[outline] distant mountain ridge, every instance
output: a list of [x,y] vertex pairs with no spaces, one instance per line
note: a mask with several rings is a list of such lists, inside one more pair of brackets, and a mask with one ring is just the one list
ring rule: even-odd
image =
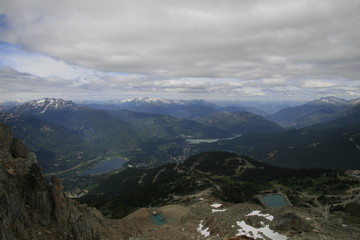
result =
[[204,116],[212,114],[217,112],[228,111],[234,112],[239,111],[246,111],[251,112],[255,114],[261,115],[265,115],[266,113],[257,109],[253,107],[239,106],[220,106],[208,101],[202,100],[184,100],[178,99],[178,100],[153,97],[146,97],[142,98],[124,99],[116,100],[104,103],[87,103],[82,105],[100,109],[117,110],[128,110],[147,113],[159,114],[164,115],[168,115],[179,118],[191,118],[199,116]]
[[348,100],[337,98],[338,97],[329,96],[327,97],[322,97],[319,99],[314,100],[307,103],[306,104],[306,105],[323,104],[340,105],[348,105],[352,103],[353,102]]
[[309,102],[302,105],[297,106],[283,109],[274,114],[268,117],[269,119],[275,121],[283,127],[288,128],[301,128],[310,126],[316,124],[324,123],[344,116],[346,112],[351,110],[351,108],[356,107],[360,102],[360,98],[351,100],[346,100],[334,97],[322,97],[322,98],[315,100]]

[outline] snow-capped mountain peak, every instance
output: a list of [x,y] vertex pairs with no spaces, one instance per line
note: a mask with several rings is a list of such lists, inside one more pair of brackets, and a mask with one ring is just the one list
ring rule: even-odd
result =
[[351,102],[352,105],[359,105],[360,103],[360,98],[356,98],[358,99],[353,99]]
[[63,110],[73,111],[78,110],[79,106],[75,103],[71,101],[67,100],[52,98],[45,98],[37,100],[36,100],[25,103],[20,105],[16,107],[16,111],[19,112],[31,112],[35,113],[42,114],[50,110],[52,111]]
[[319,99],[315,100],[309,103],[314,104],[323,104],[340,105],[348,105],[349,103],[349,101],[332,96],[327,96],[329,97],[322,97]]
[[145,97],[141,98],[127,99],[120,100],[116,103],[121,104],[127,103],[138,104],[170,104],[174,102],[174,100],[165,99],[156,97]]

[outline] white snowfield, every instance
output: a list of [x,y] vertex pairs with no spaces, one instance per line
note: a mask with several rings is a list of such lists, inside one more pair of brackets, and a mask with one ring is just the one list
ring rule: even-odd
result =
[[[255,228],[247,224],[243,221],[237,221],[237,224],[240,228],[237,233],[236,236],[245,235],[253,238],[258,239],[258,238],[266,240],[266,239],[279,240],[287,240],[288,238],[284,235],[278,234],[280,233],[275,232],[269,228],[269,225],[265,225],[265,226],[259,228]],[[266,237],[268,238],[264,238],[264,236]]]
[[[244,235],[257,239],[257,238],[267,240],[265,239],[280,240],[288,240],[287,236],[275,232],[269,228],[269,225],[266,225],[262,222],[261,222],[263,226],[259,228],[256,228],[249,225],[244,222],[246,221],[237,221],[237,225],[241,228],[238,231],[237,236]],[[258,216],[263,217],[269,220],[270,221],[271,221],[275,218],[271,215],[269,214],[262,214],[261,211],[256,210],[244,216]],[[263,237],[265,236],[266,238]]]
[[207,237],[210,235],[209,227],[208,227],[205,229],[203,229],[204,227],[202,223],[203,223],[203,220],[201,220],[199,225],[197,229],[196,229],[202,236]]

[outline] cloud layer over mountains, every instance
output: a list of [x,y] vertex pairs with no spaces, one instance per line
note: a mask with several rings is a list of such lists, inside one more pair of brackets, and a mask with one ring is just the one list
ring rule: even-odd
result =
[[13,68],[14,73],[7,77],[14,83],[8,84],[9,89],[21,94],[15,85],[26,84],[16,76],[25,73],[36,76],[38,80],[33,82],[36,86],[43,81],[55,89],[61,86],[74,95],[78,91],[86,94],[98,92],[105,95],[138,94],[149,95],[178,93],[189,97],[195,94],[212,95],[216,97],[227,96],[258,96],[266,98],[312,98],[319,95],[336,95],[342,97],[359,95],[360,83],[360,50],[358,46],[360,39],[360,13],[360,2],[356,0],[321,0],[317,1],[303,0],[274,0],[214,1],[210,0],[188,1],[146,0],[98,1],[47,1],[43,0],[25,1],[4,0],[0,5],[0,38],[2,50],[0,54],[1,82],[6,81],[3,76]]

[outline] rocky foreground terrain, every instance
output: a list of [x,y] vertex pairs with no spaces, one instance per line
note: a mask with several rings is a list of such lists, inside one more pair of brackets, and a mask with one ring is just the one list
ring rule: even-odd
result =
[[[28,152],[26,147],[19,139],[13,139],[10,130],[7,126],[0,124],[0,239],[8,240],[17,239],[121,239],[137,240],[164,239],[269,239],[317,239],[360,239],[360,227],[355,225],[347,226],[335,220],[326,220],[321,212],[314,211],[309,208],[301,208],[291,207],[276,209],[265,208],[259,205],[243,203],[235,204],[220,202],[205,191],[191,197],[196,200],[186,205],[168,205],[157,208],[142,208],[121,219],[106,219],[97,210],[78,203],[72,200],[65,195],[59,179],[53,178],[50,185],[44,178],[34,155]],[[155,213],[162,218],[164,224],[158,225],[152,223],[151,219]]]
[[[237,204],[221,203],[205,200],[201,200],[197,203],[189,206],[177,205],[169,205],[153,209],[143,208],[118,221],[115,225],[126,230],[134,239],[142,240],[148,239],[211,239],[215,240],[232,239],[266,239],[283,240],[287,239],[296,240],[314,240],[356,239],[360,239],[360,229],[355,226],[347,226],[337,222],[325,220],[321,214],[315,213],[305,209],[286,208],[278,209],[265,209],[261,206],[254,204]],[[162,225],[155,225],[149,220],[154,211],[165,218],[166,223]],[[251,238],[239,238],[247,236]]]

